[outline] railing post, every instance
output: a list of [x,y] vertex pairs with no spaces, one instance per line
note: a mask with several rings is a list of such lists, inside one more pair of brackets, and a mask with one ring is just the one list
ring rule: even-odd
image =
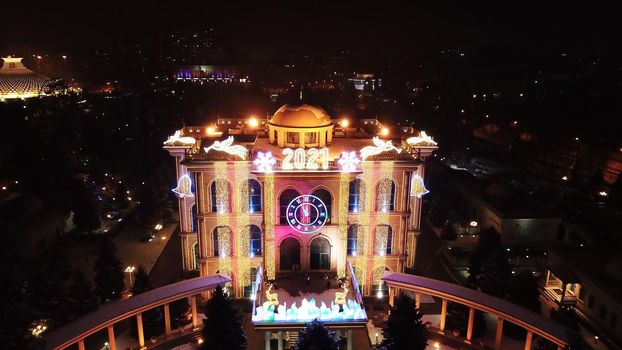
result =
[[167,303],[165,304],[164,305],[164,309],[165,329],[165,333],[167,336],[171,334],[171,329],[170,310],[170,305],[171,304]]
[[394,306],[395,291],[395,287],[389,287],[389,304],[390,306]]
[[417,292],[416,294],[415,292],[415,296],[416,308],[419,309],[420,309],[421,303],[421,294]]
[[84,339],[80,339],[78,342],[78,349],[81,350],[85,350],[85,346]]
[[197,308],[196,295],[194,295],[190,297],[191,301],[192,324],[194,330],[198,328],[198,321]]
[[504,321],[502,318],[498,317],[497,329],[496,330],[495,344],[494,349],[497,350],[501,349],[501,345],[503,333],[503,329]]
[[465,341],[470,344],[472,340],[473,326],[474,322],[475,310],[474,308],[470,308],[469,311],[469,316],[467,330],[466,339]]
[[265,350],[270,350],[271,331],[265,331],[265,342],[264,346]]
[[277,335],[278,343],[278,350],[283,350],[283,331],[278,331]]
[[531,348],[532,339],[533,333],[532,331],[528,331],[527,334],[526,338],[525,345],[524,349],[526,350],[530,350]]
[[440,322],[439,327],[439,331],[444,334],[446,321],[447,307],[447,303],[448,303],[447,299],[442,299],[442,305]]
[[108,331],[108,336],[109,350],[116,350],[116,345],[114,331],[114,325],[110,325],[107,327]]
[[138,337],[139,345],[141,349],[145,348],[144,334],[142,318],[142,313],[139,313],[136,315],[137,323]]
[[352,337],[353,337],[351,328],[350,330],[349,328],[347,331],[347,350],[352,350],[352,345],[353,341]]

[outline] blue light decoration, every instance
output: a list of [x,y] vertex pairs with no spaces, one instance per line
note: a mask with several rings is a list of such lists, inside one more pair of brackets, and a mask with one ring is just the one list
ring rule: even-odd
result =
[[302,195],[293,199],[288,205],[286,213],[289,226],[296,231],[300,233],[309,234],[315,233],[323,227],[328,219],[328,214],[326,206],[320,198],[314,195]]
[[278,313],[274,313],[274,307],[270,302],[266,301],[260,306],[256,308],[252,318],[253,322],[269,323],[274,322],[307,322],[316,319],[323,321],[344,321],[348,322],[355,321],[367,321],[367,316],[365,310],[355,300],[348,298],[345,304],[341,306],[331,301],[329,305],[322,301],[319,307],[314,297],[309,300],[303,298],[300,305],[295,302],[288,308],[287,303],[279,305],[277,309]]
[[172,193],[173,192],[180,198],[190,197],[194,197],[194,194],[192,192],[192,180],[189,174],[184,174],[178,179],[177,186],[176,188],[172,189]]

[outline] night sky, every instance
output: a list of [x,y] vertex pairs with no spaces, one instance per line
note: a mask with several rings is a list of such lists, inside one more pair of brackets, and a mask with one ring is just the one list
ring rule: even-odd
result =
[[9,5],[3,5],[2,34],[0,38],[0,53],[22,54],[42,50],[55,51],[98,48],[104,46],[120,34],[142,40],[151,40],[159,34],[174,29],[202,29],[213,25],[218,31],[224,48],[241,57],[255,51],[281,52],[328,53],[346,49],[363,54],[396,56],[405,55],[426,55],[442,49],[461,49],[467,53],[508,56],[540,56],[557,55],[561,52],[580,55],[592,55],[620,54],[619,45],[609,44],[620,41],[616,28],[617,12],[610,8],[572,7],[568,1],[558,6],[524,2],[487,4],[472,2],[456,4],[432,2],[407,6],[377,1],[373,6],[352,2],[336,5],[326,2],[316,5],[284,3],[274,4],[260,2],[250,5],[215,5],[208,1],[196,3],[166,2],[166,6],[152,2],[146,5],[131,4],[127,2],[82,2],[74,4],[55,2],[38,5],[30,5],[13,2]]

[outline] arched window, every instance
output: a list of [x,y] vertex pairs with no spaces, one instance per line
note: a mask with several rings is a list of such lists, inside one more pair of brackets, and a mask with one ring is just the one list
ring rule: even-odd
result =
[[347,248],[347,255],[350,256],[355,256],[357,255],[358,247],[358,234],[360,227],[361,226],[357,224],[353,224],[348,227]]
[[292,200],[300,195],[296,190],[292,189],[286,189],[286,190],[282,192],[279,198],[280,214],[280,223],[283,224],[287,224],[287,207]]
[[375,245],[375,255],[383,256],[384,255],[390,255],[392,252],[392,227],[386,224],[376,225],[376,229],[375,236],[376,234]]
[[250,225],[249,230],[250,244],[249,249],[250,247],[250,257],[261,256],[262,254],[262,235],[261,230],[258,226],[254,225]]
[[605,305],[604,304],[600,306],[599,311],[599,317],[604,320],[606,318],[607,314],[607,309]]
[[214,229],[213,234],[212,247],[213,245],[213,256],[228,257],[232,257],[232,233],[230,228],[226,226],[219,226]]
[[319,237],[314,239],[311,243],[310,248],[310,265],[311,269],[318,270],[329,270],[331,263],[331,248],[330,244],[328,240],[322,237]]
[[251,283],[249,285],[244,287],[244,297],[246,298],[250,298],[254,297],[253,292],[256,287],[256,280],[257,268],[252,267],[249,271],[249,275]]
[[231,186],[226,180],[218,179],[213,182],[210,189],[211,197],[211,212],[218,213],[227,213],[231,212]]
[[348,211],[353,213],[357,213],[365,210],[364,205],[364,200],[363,200],[365,193],[365,189],[364,184],[361,179],[356,179],[351,181],[349,185],[349,198]]
[[200,251],[199,247],[198,242],[196,242],[192,245],[193,259],[193,269],[198,271],[199,267]]
[[197,205],[195,204],[193,204],[191,210],[191,223],[192,227],[191,228],[192,232],[197,232],[197,226],[198,228],[197,222],[198,218],[197,217]]
[[262,211],[262,196],[260,183],[256,180],[252,179],[249,179],[248,182],[249,207],[249,213],[256,213]]
[[381,212],[394,211],[395,209],[395,203],[396,185],[392,180],[388,178],[384,178],[378,182],[376,189],[376,196],[377,200],[376,205],[376,210]]
[[318,189],[314,191],[313,191],[312,195],[314,195],[321,199],[324,203],[326,207],[327,213],[328,219],[327,217],[326,223],[330,223],[331,222],[332,212],[332,200],[330,192],[324,189]]
[[378,298],[382,298],[389,295],[389,289],[386,283],[380,279],[382,275],[385,271],[391,271],[385,267],[379,267],[374,270],[373,280],[374,282],[372,285],[372,294]]

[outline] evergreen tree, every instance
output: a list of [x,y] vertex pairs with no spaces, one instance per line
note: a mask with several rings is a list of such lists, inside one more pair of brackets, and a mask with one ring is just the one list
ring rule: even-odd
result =
[[149,276],[144,267],[142,265],[138,266],[138,267],[134,276],[132,289],[131,290],[133,295],[137,295],[147,291],[153,289]]
[[[448,303],[446,322],[446,329],[454,331],[459,331],[462,336],[466,335],[468,324],[469,308],[463,305],[455,303]],[[476,310],[474,317],[473,329],[472,334],[473,338],[479,338],[484,336],[486,332],[486,323],[482,312]]]
[[102,302],[120,297],[121,293],[125,287],[124,274],[121,262],[116,255],[116,248],[111,240],[102,240],[99,245],[97,259],[95,263],[95,270],[96,274],[95,279],[96,289],[96,293]]
[[409,349],[416,350],[425,350],[428,339],[428,335],[426,327],[422,320],[422,315],[416,306],[416,302],[406,294],[402,293],[395,300],[395,305],[391,310],[386,326],[383,330],[383,335],[382,348],[389,350],[405,350]]
[[93,291],[90,283],[86,279],[83,273],[78,268],[74,272],[72,282],[69,291],[69,297],[71,305],[71,318],[74,319],[82,316],[96,309],[97,307],[97,299]]
[[202,333],[204,341],[202,347],[203,350],[241,350],[245,348],[247,341],[246,336],[243,331],[240,317],[231,305],[230,300],[225,297],[222,287],[217,286],[207,304],[206,309],[203,331]]
[[297,350],[339,350],[339,337],[319,320],[315,319],[306,325],[304,329],[300,333],[295,348]]
[[473,252],[469,260],[469,272],[470,274],[469,279],[475,278],[481,271],[484,264],[489,258],[491,256],[500,249],[501,245],[500,240],[500,235],[493,226],[481,232],[480,233],[478,244],[476,248]]
[[511,265],[509,264],[507,254],[503,251],[500,250],[496,252],[486,260],[480,270],[480,273],[475,276],[469,278],[470,287],[481,291],[484,293],[500,298],[506,298],[511,282],[513,278]]
[[[508,289],[507,300],[513,303],[537,313],[541,313],[540,306],[539,293],[537,281],[529,271],[523,271],[510,281],[510,288]],[[516,339],[524,339],[526,332],[523,328],[509,322],[505,328],[504,326],[504,333]]]

